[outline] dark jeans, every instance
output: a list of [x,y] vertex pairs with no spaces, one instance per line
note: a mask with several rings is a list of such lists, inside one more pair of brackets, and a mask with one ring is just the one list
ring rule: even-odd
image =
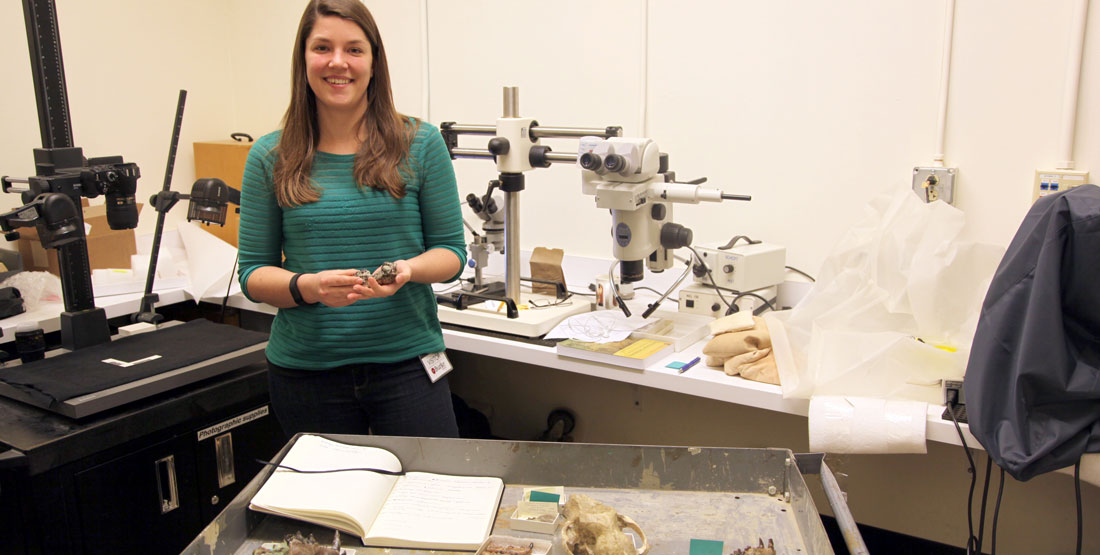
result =
[[459,437],[447,376],[432,384],[418,357],[394,363],[370,363],[349,365],[325,370],[304,370],[283,368],[268,361],[271,404],[276,417],[288,438],[297,433],[368,434],[427,437]]

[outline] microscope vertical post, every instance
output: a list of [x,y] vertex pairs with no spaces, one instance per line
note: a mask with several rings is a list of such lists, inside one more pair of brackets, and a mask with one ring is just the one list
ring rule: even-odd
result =
[[[520,282],[521,272],[520,268],[519,243],[519,222],[520,205],[519,190],[512,191],[510,187],[504,189],[506,208],[505,242],[506,272],[505,295],[517,303],[521,301]],[[518,87],[503,87],[503,118],[519,118]],[[523,182],[523,174],[518,173],[519,189],[522,190]]]

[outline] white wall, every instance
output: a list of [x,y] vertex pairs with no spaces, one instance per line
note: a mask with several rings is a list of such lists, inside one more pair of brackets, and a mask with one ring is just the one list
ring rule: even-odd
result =
[[[145,2],[138,0],[116,0],[109,2],[57,1],[57,10],[68,92],[74,146],[82,147],[86,157],[122,155],[127,162],[136,162],[142,171],[137,200],[147,206],[149,197],[162,189],[179,89],[187,89],[188,95],[173,179],[173,190],[188,192],[194,179],[193,141],[226,138],[236,128],[236,98],[230,86],[232,73],[230,37],[239,30],[231,21],[228,4],[214,0],[198,0],[181,3]],[[0,68],[6,79],[0,110],[6,128],[0,139],[0,174],[23,178],[33,174],[32,148],[41,147],[21,2],[5,2],[0,5],[0,26],[5,42]],[[139,233],[151,233],[156,219],[154,210],[145,205],[140,216]],[[17,194],[0,195],[0,207],[7,209],[20,205]],[[177,208],[169,214],[174,221],[181,221],[187,210]]]
[[[647,134],[659,143],[681,178],[708,177],[710,185],[755,197],[752,202],[676,207],[676,220],[694,229],[697,243],[722,242],[739,233],[788,246],[788,263],[813,273],[869,196],[908,186],[912,167],[930,163],[934,153],[944,11],[944,1],[839,0],[834,2],[662,0],[524,2],[512,0],[368,0],[386,40],[398,109],[434,122],[491,123],[501,114],[501,87],[520,86],[520,113],[552,126],[623,126],[627,135]],[[301,0],[195,0],[173,3],[126,0],[90,2],[57,1],[76,144],[93,156],[120,154],[142,166],[141,201],[161,188],[177,90],[190,91],[173,189],[184,192],[194,178],[191,143],[243,131],[258,136],[277,128],[287,103],[293,35],[304,4]],[[961,169],[956,205],[967,213],[972,239],[1005,245],[1029,207],[1034,170],[1055,164],[1073,0],[963,0],[957,4],[946,151],[947,164]],[[850,483],[860,494],[903,481],[932,483],[950,471],[944,498],[918,499],[902,494],[889,512],[881,504],[866,506],[875,524],[957,544],[962,544],[960,511],[939,509],[964,503],[962,453],[938,448],[927,459],[907,458],[902,473],[887,456],[853,469]],[[522,247],[562,247],[571,255],[609,257],[609,216],[579,191],[579,174],[570,167],[530,171],[522,201]],[[0,31],[7,55],[0,60],[6,84],[0,93],[0,174],[23,177],[33,172],[30,150],[40,144],[19,2],[0,2]],[[1061,481],[1057,487],[1028,486],[1005,500],[1016,507],[1041,506],[1030,523],[1021,515],[1014,526],[1002,526],[1002,545],[1038,545],[1035,534],[1053,541],[1073,516]],[[1079,168],[1100,171],[1100,108],[1097,102],[1100,8],[1092,6],[1082,79],[1075,156]],[[602,403],[587,403],[582,420],[613,423],[585,437],[603,441],[639,441],[624,417]],[[496,171],[486,160],[460,160],[455,163],[462,193],[482,192]],[[793,424],[764,411],[754,411],[761,428],[774,423],[779,438],[795,438]],[[706,428],[698,437],[718,444],[730,422],[694,419]],[[696,404],[670,395],[654,396],[657,406],[680,407]],[[556,372],[551,379],[567,388],[590,386]],[[147,207],[138,232],[150,232],[155,218]],[[16,195],[0,195],[0,208],[17,206]],[[624,388],[604,384],[597,390],[620,397]],[[555,151],[574,149],[571,141],[557,141]],[[485,384],[486,395],[512,391]],[[728,417],[741,410],[715,409]]]
[[[670,154],[673,169],[683,178],[707,176],[713,186],[754,196],[754,201],[676,207],[676,219],[694,229],[697,243],[720,242],[740,233],[786,245],[790,263],[813,273],[868,196],[908,185],[912,166],[930,163],[934,148],[944,3],[849,1],[828,3],[617,0],[595,3],[567,0],[552,5],[496,0],[394,2],[368,1],[385,35],[399,110],[438,122],[491,123],[501,114],[501,86],[520,86],[520,111],[545,125],[588,126],[622,125],[628,135],[649,134]],[[278,127],[289,94],[289,57],[302,2],[250,0],[168,3],[125,0],[93,4],[60,0],[58,10],[76,144],[93,156],[120,154],[142,166],[140,201],[161,188],[177,89],[190,90],[173,187],[183,192],[194,178],[190,143],[242,131],[258,136]],[[946,149],[947,163],[961,169],[957,205],[968,214],[971,238],[1006,245],[1029,204],[1034,170],[1055,163],[1072,1],[958,2]],[[557,165],[528,174],[522,213],[522,247],[555,246],[577,255],[609,256],[609,217],[579,192],[577,171]],[[20,6],[11,1],[0,8],[8,55],[0,63],[8,80],[0,107],[6,131],[0,139],[0,173],[23,177],[33,171],[29,149],[40,146]],[[1080,168],[1096,166],[1099,116],[1095,98],[1100,42],[1091,37],[1086,44],[1075,155]],[[495,169],[482,159],[455,161],[462,192],[482,192]],[[149,232],[155,217],[146,208],[139,232]],[[571,140],[550,143],[559,152],[576,148]],[[0,207],[16,206],[16,195],[3,195]],[[1099,10],[1089,13],[1096,30]],[[422,27],[428,28],[426,58]]]

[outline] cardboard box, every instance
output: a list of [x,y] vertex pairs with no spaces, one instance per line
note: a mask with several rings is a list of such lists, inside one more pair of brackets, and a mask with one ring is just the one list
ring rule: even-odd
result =
[[[205,178],[219,178],[231,187],[240,190],[246,161],[252,143],[229,139],[216,141],[198,141],[193,143],[196,179]],[[205,230],[225,241],[235,248],[238,244],[239,215],[236,206],[231,204],[228,208],[225,226],[209,225],[203,226]],[[190,186],[187,191],[179,191],[190,195]]]
[[[134,230],[111,230],[107,221],[105,204],[83,207],[85,223],[91,226],[90,234],[86,238],[91,269],[130,268],[130,256],[136,253],[136,242]],[[45,271],[60,276],[57,249],[44,249],[41,245],[36,228],[19,228],[20,238],[16,243],[23,260],[24,270],[31,271]],[[137,209],[141,211],[141,203]]]

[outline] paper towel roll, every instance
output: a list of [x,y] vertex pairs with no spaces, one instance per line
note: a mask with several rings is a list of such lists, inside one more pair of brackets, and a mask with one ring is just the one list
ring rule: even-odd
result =
[[927,403],[912,401],[902,401],[860,397],[816,396],[810,400],[809,415],[809,446],[811,451],[818,452],[864,454],[926,453],[926,431]]

